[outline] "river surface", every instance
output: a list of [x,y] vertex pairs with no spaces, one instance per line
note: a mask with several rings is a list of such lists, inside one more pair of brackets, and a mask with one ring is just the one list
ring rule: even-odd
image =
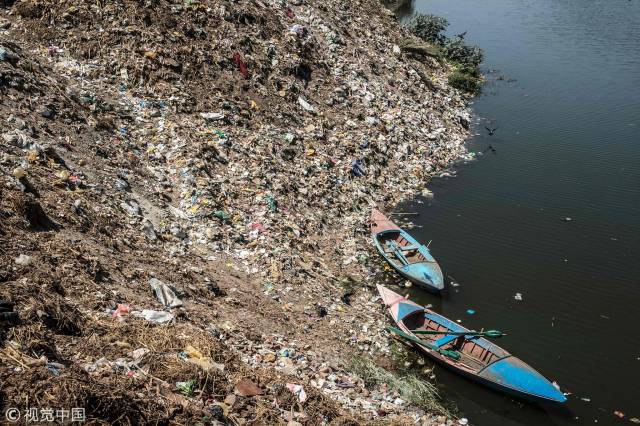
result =
[[[477,425],[503,425],[630,424],[633,417],[640,418],[640,0],[417,0],[413,6],[416,11],[444,16],[450,21],[449,35],[467,31],[466,40],[483,48],[487,54],[484,66],[488,82],[483,94],[474,101],[477,135],[468,142],[470,152],[485,152],[470,163],[456,165],[457,177],[435,179],[428,187],[436,194],[432,199],[420,198],[399,206],[401,211],[421,213],[411,221],[422,227],[411,231],[420,241],[427,243],[446,274],[448,288],[440,298],[411,287],[409,294],[469,328],[497,328],[510,334],[496,342],[540,371],[571,395],[562,409],[520,403],[438,368],[436,374],[445,397],[454,401],[464,416]],[[484,127],[499,128],[491,137]],[[613,411],[624,412],[624,419],[617,418]]]

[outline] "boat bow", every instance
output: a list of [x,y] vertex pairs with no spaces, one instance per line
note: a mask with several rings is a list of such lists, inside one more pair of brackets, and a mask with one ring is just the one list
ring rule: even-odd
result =
[[512,356],[493,362],[479,373],[479,376],[488,381],[510,389],[516,392],[555,402],[566,402],[566,398],[563,393],[538,372],[521,360]]

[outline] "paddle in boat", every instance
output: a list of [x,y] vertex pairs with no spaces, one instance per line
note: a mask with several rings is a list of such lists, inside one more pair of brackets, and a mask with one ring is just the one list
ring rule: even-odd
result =
[[461,375],[497,390],[521,398],[538,402],[565,402],[566,398],[561,391],[533,368],[482,336],[499,337],[504,334],[496,330],[481,332],[466,329],[457,323],[421,306],[378,284],[378,290],[382,298],[398,328],[388,327],[388,330],[411,342],[421,352]]
[[418,243],[416,240],[377,210],[373,208],[370,221],[372,237],[377,249],[392,267],[404,277],[430,291],[441,291],[444,287],[444,281],[441,269],[436,261],[431,255],[427,247]]

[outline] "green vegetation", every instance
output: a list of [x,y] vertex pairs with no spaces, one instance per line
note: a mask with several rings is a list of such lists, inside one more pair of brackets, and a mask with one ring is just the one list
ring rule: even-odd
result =
[[412,33],[424,41],[431,44],[436,49],[449,61],[454,65],[455,70],[449,78],[449,84],[458,89],[465,92],[476,94],[480,91],[483,81],[482,76],[478,68],[484,59],[484,52],[477,46],[472,46],[465,43],[463,34],[450,38],[443,34],[448,25],[448,21],[444,18],[433,15],[417,13],[409,20],[407,27]]
[[411,32],[423,40],[430,43],[436,43],[442,45],[446,41],[446,37],[442,34],[446,29],[449,24],[446,18],[428,14],[415,14],[408,23],[407,26]]
[[350,366],[352,371],[357,375],[364,380],[367,386],[378,386],[384,384],[391,390],[395,391],[405,400],[430,412],[441,414],[449,417],[452,415],[450,411],[442,405],[436,386],[430,382],[424,380],[414,374],[409,373],[397,375],[375,365],[372,361],[362,358],[355,358]]
[[476,77],[469,73],[458,70],[455,70],[448,78],[449,85],[455,88],[464,92],[473,93],[478,93],[480,89],[483,82],[482,78]]
[[461,65],[462,67],[473,70],[478,71],[479,66],[484,59],[484,52],[477,46],[470,46],[465,43],[463,38],[456,36],[456,37],[447,39],[444,43],[442,50],[445,57],[451,61]]

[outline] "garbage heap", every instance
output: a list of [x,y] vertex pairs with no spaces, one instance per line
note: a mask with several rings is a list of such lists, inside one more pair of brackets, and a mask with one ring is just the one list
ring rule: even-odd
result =
[[370,207],[389,208],[402,199],[421,193],[428,179],[462,155],[470,121],[463,95],[447,86],[448,64],[403,46],[419,44],[378,1],[297,0],[209,1],[130,0],[102,1],[64,0],[0,1],[0,258],[0,407],[19,408],[85,409],[87,419],[106,424],[130,422],[264,424],[362,424],[375,420],[432,424],[446,421],[407,403],[390,389],[366,390],[367,383],[349,373],[348,360],[356,355],[375,360],[387,357],[389,349],[384,312],[370,286],[380,264],[366,234]]

